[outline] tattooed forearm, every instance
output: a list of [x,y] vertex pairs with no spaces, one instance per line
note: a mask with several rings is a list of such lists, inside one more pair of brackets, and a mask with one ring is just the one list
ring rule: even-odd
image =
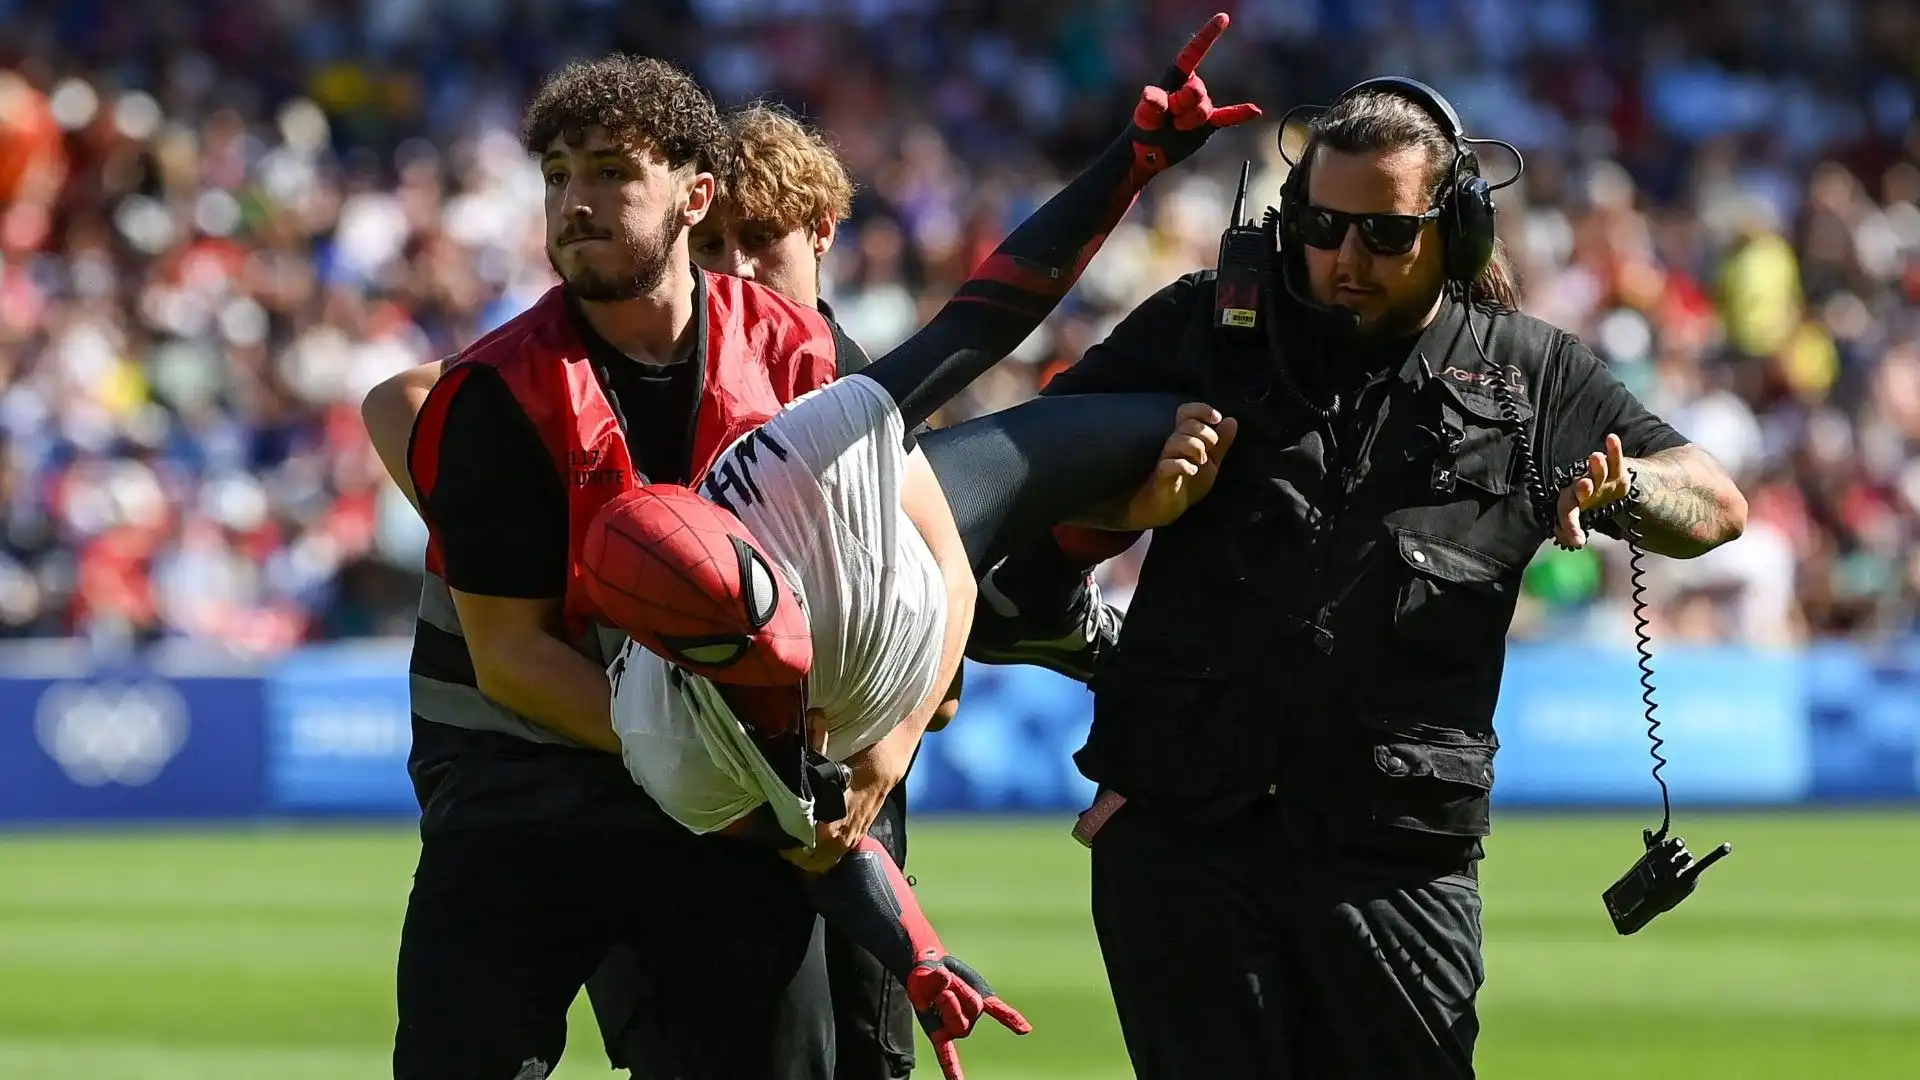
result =
[[1647,550],[1674,558],[1693,558],[1739,536],[1744,530],[1747,512],[1745,499],[1721,466],[1702,449],[1687,444],[1645,457],[1628,461],[1640,497],[1629,512],[1620,514],[1614,525],[1631,523],[1637,528],[1641,545]]

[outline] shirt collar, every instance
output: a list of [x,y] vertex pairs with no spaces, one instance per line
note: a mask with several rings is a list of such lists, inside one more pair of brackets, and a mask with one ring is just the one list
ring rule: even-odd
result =
[[[635,360],[600,335],[586,318],[576,298],[563,289],[565,310],[590,360],[597,366],[605,367],[619,361]],[[706,272],[696,267],[694,273],[693,332],[676,356],[661,364],[643,360],[652,367],[670,367],[689,359],[706,355],[708,331],[708,285]]]

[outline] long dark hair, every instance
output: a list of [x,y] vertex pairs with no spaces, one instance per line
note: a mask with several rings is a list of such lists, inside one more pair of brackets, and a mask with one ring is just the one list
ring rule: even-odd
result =
[[[1320,145],[1347,154],[1386,153],[1418,146],[1428,163],[1427,201],[1431,204],[1450,177],[1455,145],[1437,121],[1422,107],[1404,96],[1384,91],[1366,91],[1343,100],[1313,121],[1299,159],[1302,168],[1309,166]],[[1517,311],[1520,305],[1520,290],[1516,272],[1501,241],[1496,237],[1490,262],[1468,287],[1468,299],[1474,306],[1493,311]]]

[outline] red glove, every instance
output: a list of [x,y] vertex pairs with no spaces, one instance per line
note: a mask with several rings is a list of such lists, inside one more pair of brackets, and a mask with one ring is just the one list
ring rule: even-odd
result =
[[1196,73],[1197,67],[1230,23],[1229,14],[1217,13],[1191,38],[1156,85],[1145,86],[1128,130],[1133,142],[1136,178],[1139,183],[1195,153],[1217,129],[1239,125],[1262,115],[1260,108],[1250,103],[1216,107],[1203,80]]
[[964,1080],[956,1040],[971,1034],[983,1014],[1018,1034],[1028,1034],[1033,1027],[1019,1012],[1001,1000],[975,970],[947,952],[892,858],[874,837],[868,835],[830,871],[805,878],[809,899],[830,924],[872,954],[904,985],[947,1080]]
[[982,1013],[989,1016],[1018,1035],[1030,1034],[1033,1026],[1020,1013],[996,995],[982,976],[956,957],[941,951],[938,957],[916,965],[906,982],[907,993],[947,1080],[963,1080],[964,1076],[955,1040],[970,1035]]

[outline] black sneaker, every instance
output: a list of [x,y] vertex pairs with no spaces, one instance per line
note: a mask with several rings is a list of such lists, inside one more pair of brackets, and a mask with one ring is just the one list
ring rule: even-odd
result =
[[1072,608],[1060,619],[1027,618],[994,584],[994,574],[1001,568],[997,565],[979,582],[979,596],[965,655],[976,662],[996,665],[1025,664],[1042,667],[1080,682],[1088,683],[1101,653],[1115,648],[1124,615],[1101,600],[1098,586],[1089,575]]

